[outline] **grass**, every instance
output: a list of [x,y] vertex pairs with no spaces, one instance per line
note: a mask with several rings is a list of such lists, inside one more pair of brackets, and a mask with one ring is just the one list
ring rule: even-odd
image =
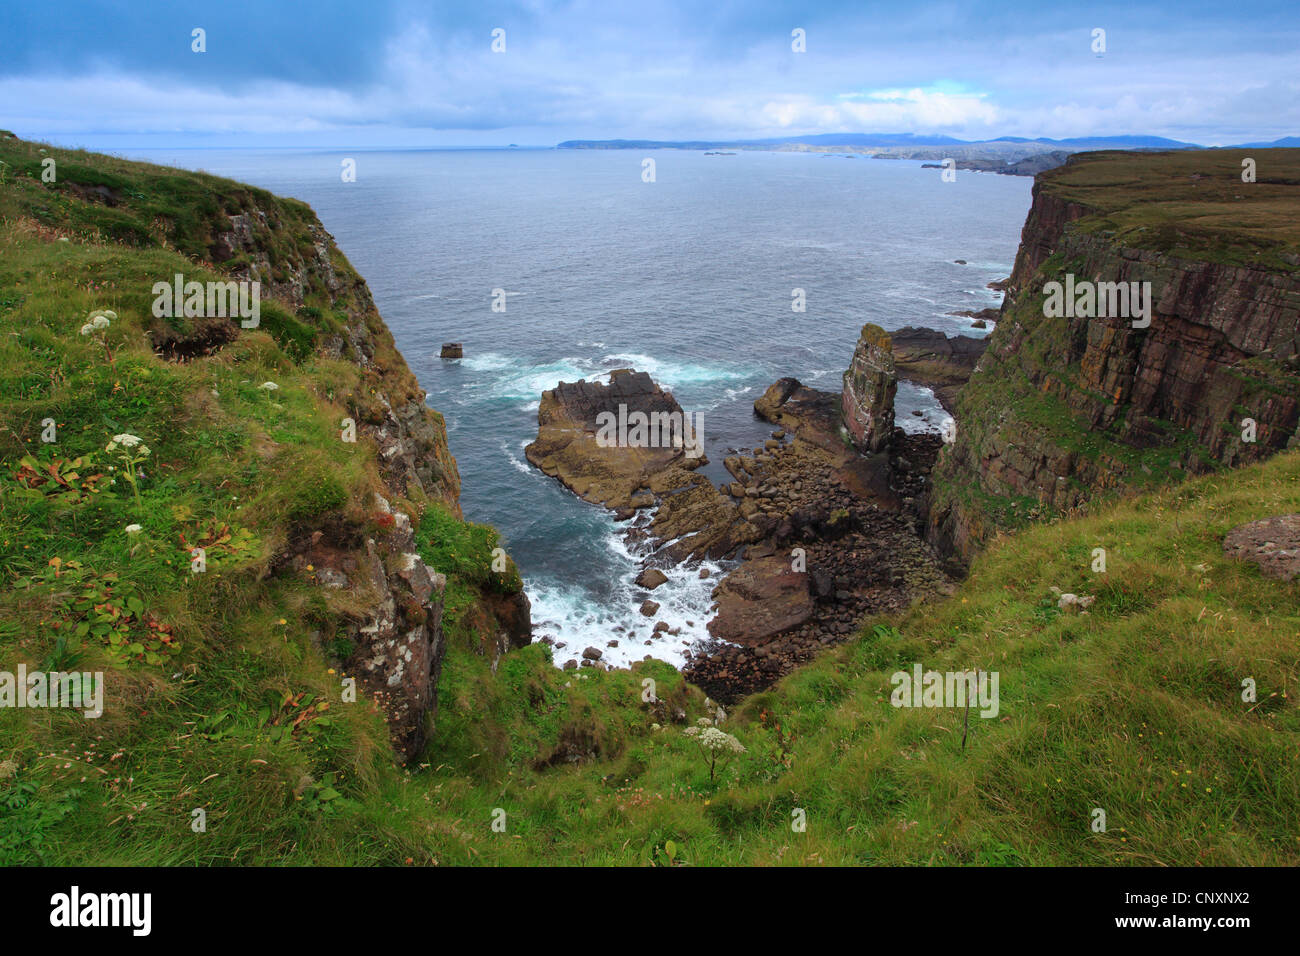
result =
[[[395,370],[383,378],[257,329],[213,356],[178,365],[155,356],[144,335],[151,319],[140,281],[189,262],[173,237],[156,244],[75,232],[97,213],[10,178],[0,190],[0,436],[0,671],[38,663],[105,672],[108,708],[97,721],[64,710],[0,709],[0,863],[11,865],[548,864],[1294,865],[1300,862],[1300,724],[1294,700],[1300,665],[1300,583],[1276,583],[1222,556],[1221,536],[1238,522],[1300,509],[1300,452],[1222,476],[1213,474],[994,541],[950,600],[865,624],[860,634],[729,713],[720,725],[746,748],[712,773],[688,727],[718,712],[669,665],[647,661],[625,671],[559,671],[541,643],[494,659],[488,597],[517,580],[492,568],[500,544],[493,529],[463,522],[448,497],[399,503],[417,518],[417,548],[447,579],[439,716],[423,759],[400,768],[372,700],[345,701],[339,626],[360,596],[322,591],[307,575],[268,572],[298,519],[342,512],[370,522],[379,475],[370,445],[338,442],[338,420],[348,412],[363,421],[369,389],[404,381]],[[1000,672],[1000,714],[976,720],[963,749],[960,711],[892,708],[890,675],[917,662],[936,670],[979,667]],[[103,448],[120,431],[140,435],[151,449],[137,503]],[[115,189],[150,196],[151,169],[103,160]],[[281,310],[327,337],[337,304],[320,301],[318,314]],[[94,308],[118,313],[100,342],[77,331]],[[1058,609],[1052,587],[1096,598],[1087,615]],[[164,650],[135,639],[163,624],[178,646]],[[64,210],[39,230],[21,204]],[[191,544],[207,546],[208,571],[190,573]],[[176,210],[174,222],[210,223],[203,210]],[[170,184],[167,202],[191,202],[191,186]],[[1094,548],[1107,549],[1107,573],[1091,571]],[[54,419],[58,443],[41,443],[42,421]],[[0,140],[0,158],[37,147]],[[1106,810],[1107,832],[1091,831],[1094,808]],[[1257,684],[1255,703],[1241,700],[1244,678]]]
[[[1300,160],[1295,149],[1184,150],[1156,154],[1101,151],[1075,156],[1069,164],[1039,175],[1040,188],[1096,211],[1077,226],[1085,231],[1103,231],[1123,245],[1163,252],[1184,260],[1202,260],[1289,273],[1295,270],[1300,249]],[[1243,159],[1256,161],[1256,182],[1242,183]]]

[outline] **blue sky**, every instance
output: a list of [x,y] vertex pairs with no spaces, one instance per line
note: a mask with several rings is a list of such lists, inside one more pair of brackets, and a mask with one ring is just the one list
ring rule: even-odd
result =
[[[253,145],[347,146],[548,145],[570,138],[741,138],[829,132],[939,132],[962,138],[1152,134],[1214,145],[1300,134],[1300,3],[1230,3],[887,2],[593,2],[433,3],[402,0],[221,0],[212,4],[175,0],[84,0],[52,4],[5,1],[0,13],[0,125],[26,137],[91,147]],[[206,53],[191,51],[193,28],[206,30]],[[805,30],[807,52],[792,52],[791,31]],[[1105,29],[1106,54],[1092,52],[1094,28]],[[495,28],[505,29],[505,53],[490,49]]]

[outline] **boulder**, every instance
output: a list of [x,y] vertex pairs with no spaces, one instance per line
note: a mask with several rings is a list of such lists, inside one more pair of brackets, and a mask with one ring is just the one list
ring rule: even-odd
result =
[[653,590],[664,583],[668,580],[667,576],[661,571],[655,568],[646,568],[635,578],[635,583],[639,586],[648,590]]
[[809,590],[809,579],[806,573],[793,571],[789,560],[782,555],[748,560],[726,576],[714,591],[719,610],[707,628],[715,638],[753,647],[782,632],[801,626],[813,615],[814,603]]
[[449,359],[458,359],[463,358],[463,347],[461,343],[444,343],[441,348],[440,354],[440,358]]

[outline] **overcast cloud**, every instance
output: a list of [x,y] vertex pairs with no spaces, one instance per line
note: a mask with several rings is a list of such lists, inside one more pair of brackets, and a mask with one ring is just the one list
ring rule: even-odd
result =
[[[1152,134],[1212,145],[1300,134],[1300,7],[1293,3],[866,3],[695,2],[627,4],[618,2],[416,3],[399,0],[199,3],[81,1],[61,4],[8,4],[0,14],[0,125],[27,137],[95,147],[166,145],[548,145],[571,138],[726,139],[834,132],[936,132],[963,138]],[[807,53],[791,52],[791,30],[806,30]],[[205,29],[207,53],[191,52],[191,30]],[[1106,54],[1091,50],[1093,28],[1106,30]],[[492,53],[492,30],[506,30],[506,52]]]

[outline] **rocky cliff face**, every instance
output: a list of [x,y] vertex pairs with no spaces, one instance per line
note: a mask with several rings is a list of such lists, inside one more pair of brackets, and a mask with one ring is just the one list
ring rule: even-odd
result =
[[[269,208],[254,207],[229,217],[229,230],[214,232],[208,254],[234,277],[263,283],[263,322],[273,334],[303,334],[317,354],[353,363],[361,370],[360,386],[341,398],[356,423],[358,441],[373,443],[381,483],[370,498],[295,528],[271,566],[273,573],[311,573],[337,605],[345,634],[356,649],[347,664],[363,689],[384,710],[395,751],[404,760],[414,759],[423,749],[437,705],[437,686],[446,645],[442,619],[445,576],[427,565],[416,549],[413,519],[429,500],[439,502],[459,518],[460,479],[441,416],[425,404],[425,394],[397,349],[363,279],[352,268],[311,211],[285,201],[273,201]],[[485,611],[498,627],[501,650],[527,643],[531,627],[527,597],[521,592],[485,599]],[[154,347],[186,354],[188,337],[213,335],[210,321],[186,334],[161,324],[153,330]],[[231,321],[219,337],[233,340],[240,331]]]
[[[938,463],[929,526],[930,540],[966,559],[992,531],[1083,506],[1099,492],[1138,488],[1210,469],[1253,461],[1295,444],[1300,413],[1300,277],[1290,265],[1289,239],[1261,239],[1258,225],[1267,208],[1295,201],[1295,186],[1254,194],[1241,182],[1239,159],[1208,154],[1175,157],[1096,154],[1039,178],[999,323],[969,383],[957,396],[957,438]],[[1045,315],[1045,284],[1073,282],[1151,283],[1150,325],[1129,316],[1056,318]],[[1205,228],[1184,226],[1189,202],[1199,202]],[[1243,194],[1257,198],[1260,208],[1242,206]]]
[[882,328],[872,323],[863,326],[850,366],[843,376],[841,410],[843,422],[854,443],[863,452],[878,452],[886,448],[893,435],[894,421],[894,399],[897,388],[897,379],[890,337]]

